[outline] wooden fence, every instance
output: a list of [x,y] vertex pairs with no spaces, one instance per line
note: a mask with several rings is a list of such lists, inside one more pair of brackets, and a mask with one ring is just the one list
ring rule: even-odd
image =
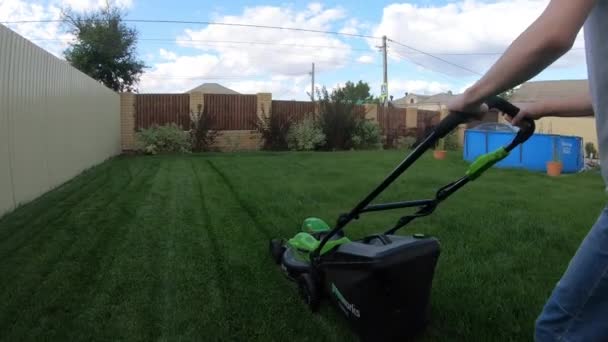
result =
[[406,118],[406,109],[404,108],[389,107],[379,106],[378,111],[378,122],[383,134],[387,134],[391,133],[403,136],[407,135]]
[[[312,114],[316,112],[315,106],[316,107],[315,103],[311,102],[303,101],[290,101],[272,100],[272,115],[278,115],[280,123],[284,124],[287,122],[295,122],[300,121],[305,118],[306,114]],[[266,108],[266,114],[268,114],[268,110]]]
[[214,125],[216,130],[252,130],[256,129],[257,113],[257,95],[239,95],[217,94],[204,94],[204,103],[205,109],[210,116],[214,118]]
[[[135,98],[135,130],[149,127],[153,125],[163,125],[171,123],[175,123],[188,130],[190,124],[190,94],[137,94]],[[203,99],[205,111],[214,119],[215,130],[255,130],[258,117],[258,97],[254,95],[205,94]],[[439,122],[440,116],[438,111],[417,110],[417,128],[407,127],[407,110],[402,108],[377,106],[377,120],[384,135],[388,134],[401,136],[414,135],[419,138],[423,137]],[[270,104],[270,108],[262,109],[268,114],[277,115],[281,123],[301,121],[306,115],[319,112],[318,104],[306,101],[289,101],[273,100]],[[360,118],[366,117],[366,106],[356,106],[354,114]]]
[[418,139],[424,138],[435,126],[439,124],[440,120],[440,112],[436,111],[422,110],[417,110],[417,130],[416,134]]
[[144,128],[148,128],[154,125],[165,125],[171,123],[176,123],[184,129],[189,127],[190,122],[189,94],[139,94],[135,96],[135,129],[138,130]]

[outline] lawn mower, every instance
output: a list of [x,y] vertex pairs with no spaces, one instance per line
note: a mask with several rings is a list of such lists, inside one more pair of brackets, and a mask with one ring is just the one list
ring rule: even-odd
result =
[[[506,146],[480,157],[471,164],[463,177],[439,189],[433,199],[377,204],[370,203],[432,146],[459,125],[468,121],[468,116],[458,112],[450,112],[426,137],[377,187],[349,212],[339,216],[333,229],[321,219],[313,217],[304,220],[301,231],[289,239],[272,239],[269,244],[271,257],[281,268],[287,277],[297,283],[301,297],[313,312],[317,310],[322,298],[328,298],[343,314],[353,329],[362,340],[384,341],[407,339],[422,332],[430,320],[430,295],[435,268],[441,251],[438,238],[421,234],[397,235],[397,231],[416,219],[432,214],[439,204],[470,181],[477,179],[482,173],[507,156],[515,147],[524,142],[534,133],[535,127],[533,120],[525,120],[512,142]],[[374,234],[355,241],[348,239],[343,230],[347,224],[359,218],[362,214],[404,208],[418,208],[415,212],[400,218],[396,224],[383,233]],[[499,110],[513,118],[520,110],[502,98],[495,97],[485,102],[489,108]]]

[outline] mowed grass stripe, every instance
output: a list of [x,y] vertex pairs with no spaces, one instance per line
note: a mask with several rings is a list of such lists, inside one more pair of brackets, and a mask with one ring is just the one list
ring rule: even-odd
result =
[[[136,185],[145,181],[147,175],[154,174],[155,168],[149,168],[146,174],[140,174],[138,178],[124,177],[124,173],[117,171],[111,175],[113,182],[101,193],[93,193],[90,199],[81,202],[81,210],[75,210],[73,215],[46,228],[55,234],[46,241],[41,240],[39,248],[28,249],[21,258],[31,260],[22,274],[32,286],[28,288],[18,286],[24,279],[16,278],[10,294],[8,314],[2,325],[11,321],[11,326],[1,330],[7,332],[23,330],[28,332],[30,336],[54,334],[55,332],[69,333],[70,329],[57,329],[66,325],[57,322],[70,322],[70,317],[78,313],[78,308],[89,296],[98,280],[99,269],[104,259],[113,257],[111,249],[118,240],[118,236],[122,231],[121,226],[114,223],[122,222],[127,218],[120,209],[120,204],[129,203],[133,198],[125,199],[130,189],[135,194],[141,194],[143,188]],[[43,321],[36,321],[31,318],[48,315]],[[97,205],[87,205],[93,202]]]
[[[109,163],[99,167],[98,172],[87,172],[82,176],[62,187],[57,192],[61,195],[55,195],[55,191],[50,192],[46,199],[39,199],[25,206],[18,208],[12,216],[6,217],[0,222],[1,231],[0,242],[0,257],[4,258],[8,255],[12,254],[24,245],[30,243],[32,238],[36,236],[47,227],[55,222],[60,221],[67,215],[74,213],[75,207],[95,193],[105,191],[105,186],[111,181],[110,174],[115,170],[118,165],[113,163]],[[47,207],[45,211],[39,211],[41,206],[38,203],[48,203],[51,202],[55,204],[51,207]]]
[[[286,279],[279,268],[271,260],[268,253],[268,240],[257,225],[264,225],[265,229],[278,229],[267,221],[267,217],[273,217],[274,213],[267,213],[259,207],[264,204],[260,200],[253,202],[248,199],[247,194],[258,193],[251,187],[255,182],[256,174],[248,171],[250,182],[246,184],[237,183],[226,175],[241,167],[237,164],[223,163],[216,159],[209,159],[211,173],[208,179],[214,184],[224,182],[223,187],[218,187],[219,192],[215,193],[215,200],[210,201],[210,211],[214,212],[213,218],[217,218],[219,224],[212,224],[213,228],[220,229],[221,238],[219,242],[228,264],[230,271],[228,283],[236,289],[231,294],[227,307],[232,308],[230,324],[237,324],[227,335],[219,335],[228,340],[265,340],[282,341],[287,336],[297,336],[304,341],[335,341],[350,335],[334,312],[324,308],[324,315],[312,314],[299,298],[295,284]],[[290,193],[284,192],[282,197],[288,205]],[[278,336],[273,334],[278,331],[282,331]],[[255,331],[245,327],[256,327]],[[216,164],[225,165],[220,169]],[[288,321],[281,318],[289,317]]]
[[[0,294],[0,298],[7,308],[14,307],[15,311],[23,307],[22,299],[30,297],[33,286],[39,286],[54,269],[57,262],[61,261],[73,243],[77,242],[79,236],[73,232],[88,226],[90,217],[83,217],[83,213],[101,213],[106,208],[99,208],[100,202],[96,195],[107,194],[112,194],[107,192],[92,192],[90,198],[85,198],[81,201],[73,204],[69,211],[64,215],[62,220],[54,220],[50,222],[39,222],[35,225],[19,227],[27,232],[38,231],[26,244],[13,242],[23,248],[17,249],[8,244],[4,245],[12,249],[13,253],[6,255],[0,263],[0,277],[3,290]],[[0,312],[0,323],[8,319],[17,320],[10,310]],[[116,177],[116,181],[122,186],[132,178]],[[115,176],[120,176],[119,168],[113,168]],[[9,312],[8,317],[3,317],[5,312]],[[31,287],[23,286],[23,284],[33,285]],[[79,219],[84,220],[84,224],[80,223]],[[14,225],[15,221],[7,220]],[[112,178],[108,176],[103,178]]]
[[74,321],[75,333],[70,339],[83,340],[101,340],[120,339],[134,341],[146,341],[158,338],[162,334],[163,308],[165,298],[163,287],[163,260],[166,256],[166,248],[163,248],[166,235],[165,229],[170,215],[168,211],[171,186],[171,163],[159,158],[143,158],[149,167],[157,170],[154,175],[142,184],[143,189],[132,194],[131,205],[127,205],[129,220],[117,223],[124,232],[123,239],[113,252],[113,256],[103,271],[97,288]]

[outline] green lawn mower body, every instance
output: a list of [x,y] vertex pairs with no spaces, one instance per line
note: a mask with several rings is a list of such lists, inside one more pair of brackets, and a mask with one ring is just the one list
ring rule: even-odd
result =
[[[522,127],[513,141],[507,146],[480,158],[470,166],[464,177],[439,189],[433,199],[371,205],[372,201],[427,150],[459,124],[466,122],[466,117],[460,113],[450,113],[417,148],[413,150],[387,178],[351,211],[340,216],[333,228],[319,218],[308,218],[302,223],[301,231],[289,239],[274,239],[270,241],[270,252],[273,259],[279,265],[288,278],[297,282],[301,296],[312,311],[317,311],[322,298],[327,298],[343,313],[353,329],[362,340],[375,341],[404,340],[416,335],[425,329],[430,319],[430,300],[433,277],[440,253],[440,242],[434,237],[421,234],[407,235],[396,235],[397,231],[415,219],[431,214],[440,203],[467,183],[476,179],[486,170],[507,156],[511,150],[528,139],[534,133],[534,123],[529,121]],[[350,222],[365,213],[413,207],[419,209],[414,213],[401,217],[395,225],[383,233],[371,235],[359,240],[351,240],[344,235],[343,229]],[[488,106],[513,116],[519,111],[516,107],[498,97],[487,102]]]

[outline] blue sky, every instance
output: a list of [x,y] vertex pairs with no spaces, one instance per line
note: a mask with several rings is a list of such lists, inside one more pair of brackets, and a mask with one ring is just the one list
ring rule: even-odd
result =
[[[374,36],[386,35],[394,41],[389,43],[389,93],[397,98],[408,92],[431,94],[449,90],[460,92],[487,70],[509,43],[539,15],[547,4],[548,0],[446,1],[242,1],[206,1],[114,0],[127,12],[130,19],[154,19],[222,22],[304,28],[352,33]],[[275,99],[306,99],[311,85],[308,72],[313,61],[317,66],[317,85],[332,87],[345,82],[363,80],[370,84],[374,93],[379,95],[382,76],[382,57],[376,47],[381,40],[303,32],[193,24],[133,23],[140,33],[139,53],[148,66],[140,86],[141,92],[184,92],[204,82],[220,83],[244,93],[272,92]],[[0,21],[51,19],[58,17],[59,7],[70,6],[77,11],[97,9],[102,0],[0,0]],[[10,27],[58,56],[71,38],[55,23],[14,25]],[[586,79],[582,36],[573,50],[536,79]]]

